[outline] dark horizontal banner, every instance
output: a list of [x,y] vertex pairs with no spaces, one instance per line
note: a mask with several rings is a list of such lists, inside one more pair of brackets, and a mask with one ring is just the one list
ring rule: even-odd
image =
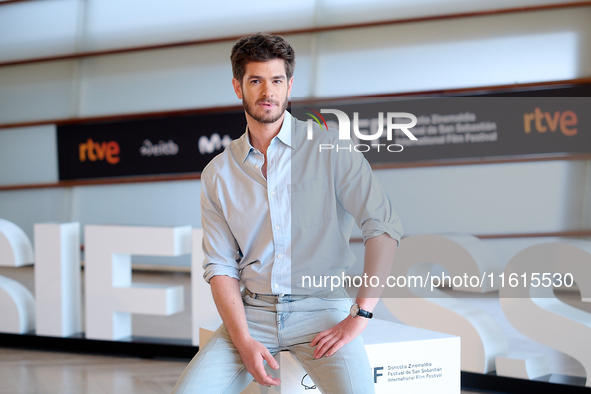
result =
[[[349,135],[354,149],[362,151],[371,164],[405,163],[452,159],[472,159],[508,156],[591,153],[591,97],[504,97],[474,96],[465,97],[420,98],[356,100],[348,103],[311,105],[304,107],[295,102],[291,108],[292,114],[299,119],[321,125],[324,130],[327,125],[338,130],[340,123],[335,110],[341,111],[350,121]],[[60,180],[199,172],[234,139],[244,132],[246,124],[243,111],[209,114],[200,114],[162,118],[57,126],[59,172]],[[408,130],[417,140],[412,140],[401,128],[391,126],[407,123],[412,119],[399,114],[412,114],[418,123]],[[382,119],[382,129],[378,133],[380,112]],[[363,138],[358,137],[354,129],[355,124]],[[377,133],[381,135],[373,140],[368,137]]]
[[[293,114],[300,119],[339,130],[342,124],[350,123],[348,133],[341,131],[342,135],[349,136],[353,149],[363,152],[370,163],[388,163],[528,155],[567,153],[591,153],[591,97],[477,97],[452,97],[396,100],[392,99],[330,105],[326,104],[303,107],[293,107]],[[416,125],[408,130],[412,136],[407,135],[400,124],[407,124],[414,120],[411,115],[416,119]],[[319,146],[319,150],[336,150],[336,147]]]
[[221,152],[231,141],[244,133],[246,125],[245,115],[242,111],[213,114],[203,114],[162,118],[88,124],[62,125],[57,127],[59,174],[60,180],[66,180],[107,177],[200,172],[212,158]]

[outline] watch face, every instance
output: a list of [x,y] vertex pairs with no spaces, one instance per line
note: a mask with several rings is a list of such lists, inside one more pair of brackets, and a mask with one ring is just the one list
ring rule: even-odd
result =
[[352,317],[356,317],[358,315],[359,311],[359,305],[355,303],[355,304],[352,305],[350,311],[350,316]]

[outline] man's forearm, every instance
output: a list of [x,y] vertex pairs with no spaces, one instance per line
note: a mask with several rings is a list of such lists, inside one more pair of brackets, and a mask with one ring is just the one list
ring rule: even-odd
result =
[[[395,252],[398,242],[390,237],[389,235],[385,233],[367,240],[365,246],[365,252],[364,273],[369,277],[375,276],[379,278],[379,284],[386,283],[386,279],[390,273],[394,257]],[[361,287],[357,294],[356,301],[363,310],[373,311],[383,291],[382,285],[375,287]]]
[[280,380],[267,374],[263,363],[265,359],[273,369],[278,369],[279,365],[265,346],[251,337],[249,331],[245,311],[240,292],[239,280],[225,276],[214,276],[210,281],[213,296],[216,306],[231,339],[234,345],[238,351],[248,372],[250,372],[257,382],[266,386],[276,386],[280,384]]
[[214,276],[210,281],[212,293],[216,306],[221,317],[233,343],[238,347],[243,342],[250,337],[243,304],[240,291],[240,285],[237,279],[226,276]]
[[[352,318],[349,315],[335,326],[316,335],[311,342],[311,346],[315,346],[314,357],[319,358],[325,356],[331,356],[337,352],[340,348],[354,339],[364,330],[368,323],[368,319],[361,317]],[[398,242],[386,234],[382,234],[366,241],[365,250],[365,257],[364,272],[368,277],[375,276],[379,278],[381,283],[385,283],[385,281],[390,272],[397,243]],[[383,290],[381,286],[375,288],[369,287],[360,287],[357,296],[356,301],[363,310],[373,311]]]

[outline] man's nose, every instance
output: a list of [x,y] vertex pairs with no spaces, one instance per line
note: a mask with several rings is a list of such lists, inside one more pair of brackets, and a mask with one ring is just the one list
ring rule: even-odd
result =
[[273,97],[273,92],[272,92],[270,84],[264,82],[262,92],[263,97],[264,97],[268,98]]

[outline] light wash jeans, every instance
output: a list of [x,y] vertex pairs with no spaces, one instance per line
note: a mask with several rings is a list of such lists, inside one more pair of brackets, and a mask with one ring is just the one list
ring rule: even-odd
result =
[[[336,352],[332,357],[313,358],[314,348],[309,345],[317,333],[334,326],[348,315],[351,302],[348,298],[334,299],[292,297],[288,295],[282,296],[266,296],[243,292],[243,298],[249,330],[252,337],[266,346],[273,355],[284,350],[290,351],[296,357],[322,393],[339,394],[366,394],[374,393],[373,376],[362,338],[359,336]],[[222,324],[203,346],[186,368],[173,390],[173,394],[193,394],[218,393],[239,394],[253,381],[252,375],[246,369],[223,324]]]

